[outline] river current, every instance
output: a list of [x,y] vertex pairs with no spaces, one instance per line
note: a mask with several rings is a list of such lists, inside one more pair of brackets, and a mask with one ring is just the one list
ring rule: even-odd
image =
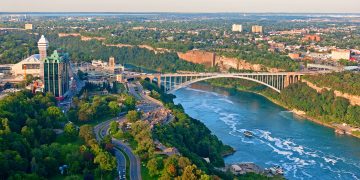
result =
[[[190,116],[201,121],[220,139],[225,143],[235,148],[236,152],[232,155],[225,158],[225,163],[229,164],[241,162],[253,162],[265,168],[275,165],[280,165],[285,171],[285,177],[289,179],[360,179],[360,139],[348,136],[340,136],[335,134],[334,130],[317,124],[300,117],[277,105],[259,95],[252,93],[235,91],[213,87],[204,83],[199,83],[186,88],[180,89],[174,93],[177,97],[174,101],[181,104]],[[253,132],[254,138],[245,137],[242,133],[246,130]]]

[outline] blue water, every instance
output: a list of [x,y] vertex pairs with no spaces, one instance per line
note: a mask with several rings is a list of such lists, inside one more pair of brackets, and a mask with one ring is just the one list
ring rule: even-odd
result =
[[[276,105],[260,95],[244,92],[236,92],[227,90],[220,88],[215,88],[205,84],[196,84],[191,87],[181,89],[175,92],[176,98],[174,103],[180,103],[191,117],[201,120],[220,140],[236,149],[236,153],[225,158],[225,163],[229,164],[239,162],[253,162],[263,167],[270,167],[274,165],[280,165],[286,172],[285,177],[289,179],[360,179],[360,139],[355,138],[348,136],[337,136],[332,129],[319,125],[297,116],[283,108]],[[256,137],[252,138],[244,137],[243,132],[246,130],[252,131]]]

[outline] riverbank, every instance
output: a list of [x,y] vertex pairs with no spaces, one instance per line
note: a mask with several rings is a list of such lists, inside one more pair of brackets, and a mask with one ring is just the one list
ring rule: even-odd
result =
[[[279,101],[274,99],[270,97],[265,94],[249,91],[248,91],[262,96],[269,100],[270,101],[290,111],[296,115],[320,125],[330,128],[334,129],[335,134],[336,133],[339,132],[343,132],[347,135],[354,136],[352,137],[360,138],[360,134],[357,134],[358,131],[349,131],[346,129],[352,129],[352,127],[348,125],[345,125],[345,126],[332,123],[325,122],[316,117],[311,116],[306,113],[306,112],[295,109],[292,109],[288,107]],[[340,135],[344,135],[345,134],[341,134],[337,133]],[[343,128],[339,128],[342,126],[343,126]]]
[[[351,129],[355,129],[351,126],[346,124],[338,124],[326,122],[320,118],[309,115],[307,114],[309,113],[296,109],[290,108],[280,101],[260,91],[254,90],[251,88],[247,88],[243,87],[239,88],[232,87],[231,85],[225,85],[217,83],[207,82],[211,85],[216,87],[225,88],[229,90],[233,90],[247,92],[257,94],[264,97],[275,104],[284,108],[290,111],[296,115],[305,119],[326,127],[334,129],[334,132],[338,134],[341,135],[345,135],[343,134],[349,135],[358,138],[360,138],[360,131],[354,131]],[[344,132],[344,134],[337,133],[338,132]]]

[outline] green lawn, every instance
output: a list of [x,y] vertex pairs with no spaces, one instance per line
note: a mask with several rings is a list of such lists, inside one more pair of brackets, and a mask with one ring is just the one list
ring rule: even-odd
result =
[[142,162],[141,165],[141,175],[142,179],[147,180],[155,180],[159,179],[159,176],[152,177],[149,175],[149,171],[147,167],[146,168],[146,164]]

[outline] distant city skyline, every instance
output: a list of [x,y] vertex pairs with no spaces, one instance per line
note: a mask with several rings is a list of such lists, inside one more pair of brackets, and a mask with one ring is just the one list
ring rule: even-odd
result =
[[245,12],[264,13],[269,12],[278,13],[282,12],[287,13],[360,13],[360,0],[151,0],[108,0],[104,1],[98,0],[66,0],[56,1],[34,0],[1,0],[0,5],[0,12],[183,12],[187,13],[206,12]]

